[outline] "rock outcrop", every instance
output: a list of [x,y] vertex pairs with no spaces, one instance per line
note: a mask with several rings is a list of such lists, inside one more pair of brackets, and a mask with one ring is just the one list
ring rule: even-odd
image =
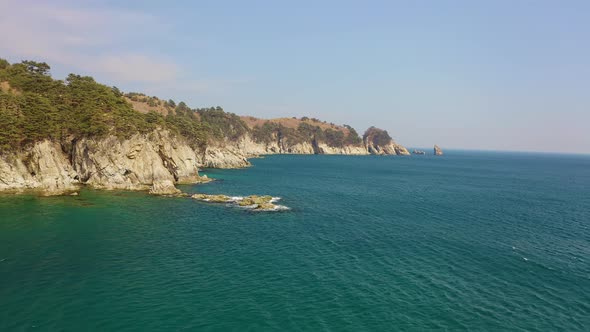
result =
[[146,190],[153,194],[179,194],[175,184],[205,182],[209,180],[198,175],[199,159],[195,151],[184,141],[166,131],[157,130],[147,135],[137,134],[127,139],[120,139],[114,136],[109,136],[102,138],[84,138],[71,143],[70,151],[66,154],[59,143],[45,141],[35,144],[32,148],[9,155],[0,157],[0,190],[11,191],[37,190],[43,195],[59,195],[75,192],[81,183],[95,188],[111,190]]
[[83,138],[63,144],[46,140],[38,143],[27,149],[7,155],[0,156],[0,191],[21,192],[27,190],[37,190],[43,195],[61,195],[76,192],[82,184],[101,189],[112,190],[145,190],[152,194],[171,195],[180,194],[175,184],[206,182],[211,180],[198,175],[198,167],[219,168],[241,168],[250,166],[249,158],[270,154],[292,154],[391,155],[410,155],[406,148],[394,142],[386,131],[371,127],[364,136],[364,145],[347,145],[336,147],[314,141],[290,144],[279,139],[263,143],[254,141],[250,134],[246,134],[237,141],[215,141],[210,143],[204,151],[195,151],[184,139],[165,130],[155,130],[148,134],[136,134],[126,139],[109,136],[98,138]]
[[346,145],[339,147],[330,146],[322,142],[319,143],[314,140],[310,142],[301,142],[293,144],[287,143],[276,137],[271,142],[256,142],[248,133],[235,142],[228,141],[218,142],[212,142],[207,148],[201,159],[200,165],[204,167],[217,168],[238,168],[251,166],[248,159],[262,155],[281,154],[323,154],[346,155],[366,155],[370,154],[379,155],[400,155],[407,156],[411,153],[403,146],[393,141],[386,131],[371,126],[364,137],[363,144],[355,145]]
[[201,166],[209,168],[229,169],[249,167],[252,164],[247,160],[247,156],[241,153],[237,152],[233,149],[224,147],[208,147],[202,157],[201,162]]
[[236,198],[221,194],[195,194],[190,197],[197,200],[212,203],[227,203],[244,208],[247,208],[256,211],[273,211],[288,210],[288,208],[284,206],[275,204],[281,197],[264,196],[252,195],[244,197],[237,196]]
[[443,151],[442,150],[438,145],[434,145],[434,155],[437,156],[441,156],[443,155]]
[[34,190],[43,195],[61,195],[78,191],[79,178],[77,173],[73,168],[67,156],[62,150],[59,144],[47,140],[37,143],[29,149],[8,155],[0,156],[0,191],[21,192],[28,190]]
[[363,141],[366,149],[368,153],[378,155],[410,155],[409,151],[404,147],[396,143],[389,135],[386,130],[384,130],[374,127],[370,127],[365,133],[363,137]]
[[148,190],[153,194],[175,194],[179,192],[175,187],[175,183],[193,183],[199,181],[197,158],[195,151],[185,142],[165,131],[155,131],[147,135],[137,134],[126,140],[120,140],[113,136],[102,139],[81,139],[75,143],[72,154],[72,161],[74,169],[78,172],[83,183],[91,185],[96,188],[106,189],[137,190]]
[[264,143],[254,141],[251,136],[247,134],[235,144],[230,143],[226,143],[226,146],[230,146],[233,151],[237,153],[241,153],[248,157],[269,154],[330,154],[353,155],[364,155],[368,154],[367,150],[361,145],[346,145],[339,147],[330,146],[324,143],[318,143],[312,137],[311,142],[300,142],[293,144],[285,142],[278,138],[270,142]]
[[318,144],[319,154],[330,154],[353,155],[365,155],[370,154],[364,146],[346,145],[342,147],[332,147],[325,144]]
[[247,159],[263,155],[282,154],[328,154],[351,155],[367,155],[369,153],[365,147],[360,145],[345,145],[341,147],[333,147],[324,143],[308,142],[304,142],[293,144],[282,142],[278,139],[274,141],[264,143],[254,141],[250,135],[246,134],[236,142],[227,141],[217,142],[211,142],[200,158],[200,166],[210,168],[238,168],[247,167],[251,165]]

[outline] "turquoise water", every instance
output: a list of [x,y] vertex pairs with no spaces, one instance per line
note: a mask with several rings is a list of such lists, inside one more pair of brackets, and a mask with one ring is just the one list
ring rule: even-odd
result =
[[83,191],[79,197],[48,198],[0,196],[0,331],[64,331],[247,330],[366,331],[389,330],[469,330],[507,331],[590,330],[590,156],[449,152],[444,157],[418,156],[407,157],[275,156],[253,160],[254,167],[244,170],[212,170],[205,173],[221,180],[207,185],[181,187],[188,192],[224,193],[233,195],[266,194],[283,197],[282,203],[292,209],[285,212],[259,213],[182,198],[153,197],[140,193]]

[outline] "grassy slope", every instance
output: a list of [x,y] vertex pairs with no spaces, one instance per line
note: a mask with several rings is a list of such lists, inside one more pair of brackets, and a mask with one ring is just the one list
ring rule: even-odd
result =
[[281,125],[288,128],[297,129],[301,123],[306,123],[315,126],[317,126],[324,130],[329,129],[340,131],[347,135],[349,132],[348,128],[329,123],[324,122],[311,119],[293,118],[285,118],[263,119],[258,118],[250,116],[241,116],[241,118],[251,129],[257,126],[262,126],[266,122],[273,122]]

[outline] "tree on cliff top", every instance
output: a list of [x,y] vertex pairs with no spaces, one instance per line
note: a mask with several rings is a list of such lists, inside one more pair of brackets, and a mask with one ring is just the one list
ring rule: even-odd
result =
[[26,67],[29,72],[38,74],[43,75],[49,75],[50,66],[47,63],[43,62],[37,62],[29,60],[22,61],[22,63]]
[[0,58],[0,70],[7,68],[10,64],[7,60]]
[[389,144],[392,140],[391,136],[390,136],[386,130],[384,130],[371,126],[371,127],[367,129],[363,136],[363,141],[366,142],[371,141],[374,145],[383,146]]
[[346,125],[342,125],[349,131],[347,137],[346,135],[345,144],[352,145],[358,145],[362,143],[363,141],[354,128],[349,125],[344,124]]
[[120,136],[129,136],[139,132],[146,132],[155,128],[155,124],[146,121],[146,116],[135,111],[113,88],[97,83],[92,77],[70,74],[65,81],[51,79],[49,73],[50,67],[46,63],[29,61],[20,63],[7,65],[3,61],[0,70],[0,82],[11,88],[0,91],[0,142],[2,150],[14,150],[32,143],[46,139],[52,139],[60,142],[66,139],[104,135],[108,133]]

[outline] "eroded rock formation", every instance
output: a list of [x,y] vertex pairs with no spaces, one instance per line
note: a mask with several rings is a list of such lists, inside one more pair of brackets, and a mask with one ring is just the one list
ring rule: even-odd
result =
[[240,168],[250,166],[249,158],[270,154],[292,154],[391,155],[409,155],[408,150],[391,139],[386,131],[372,127],[365,134],[363,145],[347,145],[336,147],[314,141],[291,144],[279,140],[263,143],[254,141],[248,133],[236,141],[213,141],[202,151],[194,150],[184,139],[165,130],[155,130],[148,134],[136,134],[126,139],[110,136],[99,138],[83,138],[66,143],[68,144],[46,141],[39,142],[27,149],[0,157],[0,191],[22,192],[26,190],[38,190],[41,195],[62,195],[76,192],[82,184],[96,188],[110,190],[144,190],[154,194],[171,195],[180,193],[175,184],[206,182],[210,180],[199,176],[198,167],[219,168]]
[[45,141],[36,144],[31,149],[0,157],[0,190],[21,191],[29,189],[37,190],[44,195],[57,195],[75,192],[82,183],[95,188],[113,190],[148,190],[153,194],[178,194],[175,183],[194,183],[208,180],[200,177],[198,172],[199,158],[194,150],[187,143],[165,131],[155,131],[146,135],[137,134],[127,139],[120,139],[114,136],[92,139],[84,138],[71,143],[71,151],[65,153],[59,143]]
[[434,145],[434,155],[438,156],[442,156],[443,155],[443,151],[442,150],[438,145]]
[[60,195],[74,192],[78,189],[79,177],[69,161],[68,155],[63,152],[59,144],[48,141],[37,142],[32,148],[25,151],[21,151],[8,155],[0,156],[0,191],[21,192],[27,190],[34,190],[43,195]]
[[396,143],[389,135],[386,130],[384,130],[374,127],[370,127],[363,136],[363,141],[366,149],[368,153],[378,155],[410,155],[409,151],[404,147]]

